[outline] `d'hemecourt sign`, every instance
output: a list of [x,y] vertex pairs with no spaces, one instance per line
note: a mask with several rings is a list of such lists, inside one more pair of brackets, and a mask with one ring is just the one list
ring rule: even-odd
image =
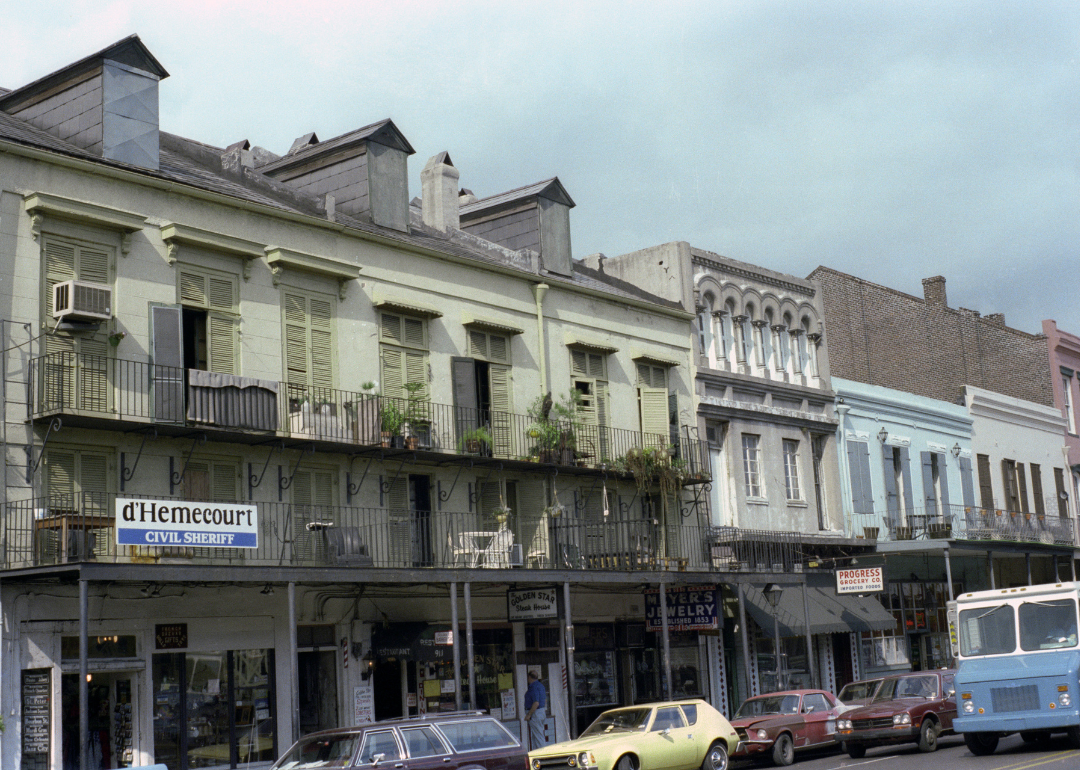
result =
[[115,505],[115,524],[117,544],[148,546],[192,546],[238,548],[258,548],[257,506],[253,505],[145,499],[117,498]]
[[[714,584],[701,586],[667,586],[665,594],[669,630],[681,631],[696,630],[715,630],[720,627],[718,605],[719,592]],[[645,596],[646,627],[648,631],[658,631],[662,629],[662,619],[660,611],[659,589],[646,589]]]

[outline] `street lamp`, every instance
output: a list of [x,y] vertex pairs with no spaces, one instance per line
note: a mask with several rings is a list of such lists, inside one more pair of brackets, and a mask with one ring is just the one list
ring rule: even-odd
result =
[[774,648],[776,671],[777,690],[783,689],[781,670],[781,656],[778,615],[776,610],[782,595],[782,588],[774,582],[766,585],[763,590],[763,594],[773,610],[774,632]]

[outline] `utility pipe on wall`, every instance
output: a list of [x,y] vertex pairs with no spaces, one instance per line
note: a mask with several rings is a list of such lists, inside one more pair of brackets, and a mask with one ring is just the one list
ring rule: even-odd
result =
[[538,359],[541,395],[550,391],[550,385],[547,374],[546,355],[546,342],[543,309],[543,300],[549,287],[546,283],[540,283],[533,286],[536,310],[539,360]]

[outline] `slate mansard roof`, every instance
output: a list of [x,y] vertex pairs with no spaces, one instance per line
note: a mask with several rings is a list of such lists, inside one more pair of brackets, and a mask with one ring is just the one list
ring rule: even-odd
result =
[[[133,35],[19,88],[0,90],[0,142],[30,148],[177,184],[283,212],[319,218],[327,217],[324,199],[298,190],[269,176],[329,150],[342,150],[365,141],[386,145],[413,155],[415,151],[391,119],[381,120],[321,143],[313,133],[301,138],[287,154],[279,157],[261,150],[252,165],[223,168],[223,156],[238,146],[247,150],[246,140],[224,149],[160,131],[160,164],[157,171],[109,159],[56,136],[4,111],[63,82],[64,78],[91,68],[104,57],[145,71],[161,80],[169,75],[137,37]],[[338,226],[367,233],[408,246],[440,252],[453,257],[531,274],[551,283],[568,284],[610,295],[612,299],[647,302],[669,310],[678,310],[678,305],[575,262],[571,279],[551,273],[538,266],[534,258],[459,231],[447,235],[423,226],[418,210],[411,209],[408,233],[380,226],[368,220],[335,212],[334,221]],[[478,209],[495,207],[533,196],[548,198],[571,208],[576,205],[556,177],[466,204],[460,209],[463,216]]]

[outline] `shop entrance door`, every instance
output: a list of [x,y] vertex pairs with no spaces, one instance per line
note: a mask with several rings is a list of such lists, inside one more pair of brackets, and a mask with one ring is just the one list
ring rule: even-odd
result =
[[297,652],[300,720],[301,735],[342,725],[338,722],[338,695],[336,665],[337,656],[335,649],[323,649]]
[[406,662],[397,658],[396,660],[379,661],[375,667],[372,675],[374,696],[374,712],[376,720],[395,718],[404,716],[402,706],[402,667]]
[[[133,707],[136,674],[132,672],[92,673],[88,689],[89,697],[87,746],[90,770],[132,766],[134,756],[133,737],[137,734],[133,720],[136,711]],[[61,721],[62,755],[62,767],[66,770],[78,768],[80,759],[79,678],[77,674],[63,674],[61,681],[61,705],[63,717]]]

